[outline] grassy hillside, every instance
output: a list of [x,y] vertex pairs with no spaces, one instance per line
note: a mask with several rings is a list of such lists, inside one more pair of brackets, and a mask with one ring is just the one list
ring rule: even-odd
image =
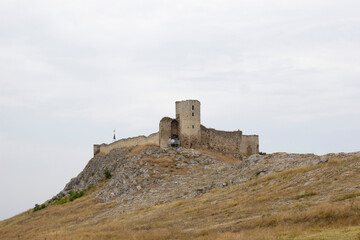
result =
[[[30,210],[14,217],[0,222],[0,239],[166,239],[302,239],[360,239],[360,177],[360,154],[338,154],[330,156],[327,162],[314,165],[297,166],[261,176],[258,172],[245,181],[221,187],[215,187],[206,192],[193,197],[177,198],[170,202],[162,201],[146,204],[146,200],[135,202],[121,196],[112,199],[106,202],[99,199],[99,193],[108,187],[110,180],[105,178],[93,187],[85,191],[83,196],[59,205],[54,201],[45,208],[34,212]],[[225,173],[220,177],[232,175],[244,169],[233,168],[234,157],[209,152],[208,155],[218,155],[216,159],[225,163],[228,168],[214,169]],[[158,157],[146,159],[150,163],[156,160],[158,164],[154,165],[159,171],[167,169],[169,173],[174,159]],[[176,170],[179,175],[191,177],[194,171],[185,165]],[[145,149],[131,149],[127,155],[136,156]],[[173,189],[174,193],[188,184],[194,184],[201,179],[194,176],[194,181]],[[266,161],[275,162],[277,154],[266,156]],[[159,192],[155,197],[163,200],[163,193]],[[156,185],[149,185],[149,190],[156,189]],[[140,192],[132,193],[134,200]],[[145,161],[143,157],[137,161]],[[258,167],[264,166],[263,161]]]

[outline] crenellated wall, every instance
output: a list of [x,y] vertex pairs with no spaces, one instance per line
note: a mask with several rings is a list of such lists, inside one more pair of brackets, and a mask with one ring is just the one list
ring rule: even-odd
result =
[[108,154],[111,150],[124,147],[128,147],[140,145],[150,144],[159,145],[159,134],[158,132],[150,135],[148,137],[144,136],[132,137],[134,138],[121,139],[117,141],[110,144],[106,144],[104,143],[100,145],[94,145],[94,156],[99,153]]

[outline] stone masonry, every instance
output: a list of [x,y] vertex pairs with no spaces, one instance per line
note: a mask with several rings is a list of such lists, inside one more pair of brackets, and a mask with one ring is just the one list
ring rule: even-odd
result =
[[180,142],[180,146],[185,148],[206,149],[227,153],[236,153],[249,155],[259,153],[259,140],[258,135],[243,135],[241,131],[221,131],[209,128],[207,128],[201,124],[201,110],[200,102],[197,100],[176,101],[176,118],[174,119],[167,117],[162,118],[159,124],[159,132],[152,134],[148,137],[142,136],[125,139],[121,139],[113,143],[109,144],[94,145],[94,156],[100,153],[107,154],[113,149],[132,146],[148,144],[158,145],[162,148],[169,147],[169,142],[175,140]]

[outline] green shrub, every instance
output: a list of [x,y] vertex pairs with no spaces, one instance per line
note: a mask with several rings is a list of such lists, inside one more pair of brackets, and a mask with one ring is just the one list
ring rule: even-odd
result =
[[63,198],[65,195],[63,192],[61,192],[59,193],[50,200],[50,203],[56,202]]
[[66,203],[70,201],[73,201],[78,198],[82,197],[85,193],[87,189],[85,189],[81,191],[71,191],[70,190],[69,195],[62,195],[64,196],[60,199],[57,199],[55,203],[54,201],[54,204],[59,205]]
[[60,205],[68,202],[68,198],[65,197],[55,202],[55,204]]
[[44,204],[40,204],[42,205],[35,204],[35,207],[33,208],[33,212],[46,208],[46,205]]
[[81,190],[83,191],[70,191],[69,195],[70,193],[69,201],[73,201],[74,200],[77,198],[79,198],[83,196],[85,192],[85,190]]
[[266,152],[259,152],[259,155],[266,155]]
[[106,179],[110,179],[112,175],[111,175],[110,171],[106,168],[104,170],[104,174]]

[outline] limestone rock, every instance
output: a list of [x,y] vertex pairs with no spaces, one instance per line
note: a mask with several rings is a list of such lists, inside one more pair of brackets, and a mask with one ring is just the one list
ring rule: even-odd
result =
[[[224,161],[225,155],[220,157],[219,153],[206,152],[183,148],[168,148],[164,149],[154,146],[149,146],[138,152],[126,148],[113,150],[107,155],[99,154],[90,160],[82,172],[65,186],[63,193],[67,193],[72,190],[81,190],[105,181],[105,185],[96,192],[97,199],[101,201],[117,200],[119,204],[119,212],[129,211],[139,204],[145,207],[167,202],[171,202],[180,199],[193,198],[209,192],[212,188],[223,188],[235,184],[240,184],[255,178],[301,166],[323,164],[334,158],[345,160],[355,156],[360,156],[360,152],[347,154],[329,154],[321,156],[310,154],[277,153],[265,155],[256,154],[249,157],[239,156],[232,156],[239,162],[232,162]],[[111,178],[107,180],[104,172],[106,168],[110,172]],[[310,184],[312,180],[308,178],[304,184]]]

